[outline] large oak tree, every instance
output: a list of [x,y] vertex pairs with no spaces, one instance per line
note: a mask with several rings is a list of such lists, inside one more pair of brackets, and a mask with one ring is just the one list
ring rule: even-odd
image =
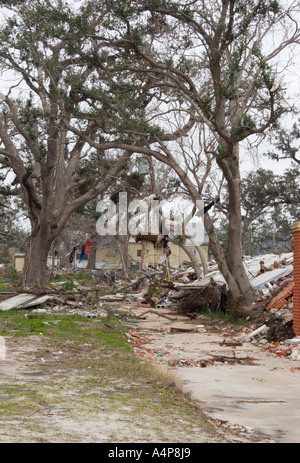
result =
[[[216,139],[214,158],[226,181],[229,193],[228,216],[228,232],[226,245],[223,249],[218,239],[209,213],[205,215],[205,227],[210,239],[210,247],[234,297],[251,299],[253,292],[244,268],[241,241],[241,204],[240,145],[248,140],[255,141],[262,139],[269,131],[278,129],[278,121],[292,107],[285,97],[278,65],[281,53],[292,52],[293,48],[299,41],[299,29],[296,15],[298,2],[284,2],[264,0],[252,0],[245,2],[238,0],[197,0],[193,2],[164,0],[138,0],[115,2],[107,0],[106,5],[111,17],[110,30],[104,37],[100,32],[93,37],[95,48],[104,39],[115,49],[118,62],[114,69],[117,79],[130,72],[137,86],[140,81],[148,84],[149,91],[157,89],[156,100],[164,103],[166,111],[184,115],[197,124],[204,124]],[[148,133],[149,147],[156,158],[172,166],[190,192],[193,199],[201,199],[201,193],[192,178],[186,175],[186,170],[179,166],[170,146],[160,140],[160,134]]]
[[[0,163],[15,175],[14,184],[19,185],[26,206],[31,228],[27,246],[23,285],[40,287],[45,285],[47,257],[52,243],[60,234],[72,214],[89,201],[107,190],[124,171],[130,154],[124,151],[106,151],[105,139],[102,151],[91,150],[87,142],[80,134],[99,140],[101,136],[98,121],[89,118],[83,119],[80,113],[80,103],[85,98],[77,93],[79,82],[91,80],[94,69],[91,65],[77,66],[81,58],[75,50],[86,45],[83,40],[78,48],[78,37],[82,37],[87,17],[79,17],[60,2],[32,2],[13,8],[0,31],[1,42],[0,59],[5,82],[8,88],[1,93],[0,146]],[[70,123],[81,133],[76,135],[68,129]]]

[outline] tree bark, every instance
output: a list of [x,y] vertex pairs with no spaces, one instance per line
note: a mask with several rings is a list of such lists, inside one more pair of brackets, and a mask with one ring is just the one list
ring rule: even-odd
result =
[[207,260],[204,252],[201,246],[199,245],[197,245],[196,248],[199,254],[203,268],[204,275],[206,275],[208,273],[208,269]]
[[117,238],[118,247],[121,259],[122,267],[123,274],[126,279],[129,279],[128,272],[128,236],[126,235],[119,235]]
[[245,270],[243,262],[242,237],[241,195],[240,186],[241,183],[239,167],[239,149],[237,144],[227,148],[227,159],[218,158],[217,163],[222,170],[228,186],[229,194],[228,217],[228,229],[227,248],[225,251],[225,258],[228,269],[235,283],[231,290],[233,298],[238,298],[247,304],[253,301],[254,297],[254,291]]
[[96,255],[96,248],[93,244],[90,248],[89,252],[88,257],[87,269],[89,270],[93,270],[95,269]]
[[32,233],[28,241],[26,250],[24,267],[22,283],[24,288],[26,287],[33,288],[46,288],[47,261],[48,255],[51,247],[52,241],[44,237],[39,227],[38,230]]

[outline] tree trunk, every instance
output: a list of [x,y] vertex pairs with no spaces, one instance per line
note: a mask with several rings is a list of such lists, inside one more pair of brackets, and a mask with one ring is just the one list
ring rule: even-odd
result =
[[241,206],[240,183],[240,178],[238,168],[232,172],[232,178],[228,179],[229,197],[228,220],[229,218],[228,236],[226,258],[229,269],[234,279],[237,283],[239,287],[239,296],[247,302],[253,300],[254,292],[245,270],[243,262],[242,241],[242,223]]
[[189,238],[195,246],[196,249],[198,253],[202,264],[204,276],[205,275],[208,273],[208,268],[206,256],[200,244],[199,246],[193,239]]
[[206,256],[201,246],[199,244],[196,248],[199,254],[203,268],[204,275],[206,275],[208,273],[208,269],[207,260]]
[[[213,223],[209,215],[206,213],[204,218],[206,231],[209,237],[209,246],[218,266],[218,267],[226,282],[233,298],[237,303],[246,304],[253,302],[254,298],[254,291],[248,278],[243,263],[239,229],[240,225],[231,218],[230,223],[230,229],[232,234],[228,233],[228,249],[224,250],[221,245],[215,232]],[[236,226],[235,230],[232,229]]]
[[198,261],[196,257],[193,253],[191,249],[192,248],[190,248],[182,242],[180,241],[169,237],[169,241],[179,246],[183,249],[190,259],[196,275],[198,279],[202,277],[203,275],[202,271],[201,266]]
[[23,274],[23,278],[22,282],[24,289],[25,287],[32,288],[46,288],[47,259],[51,246],[52,242],[45,238],[42,234],[39,227],[38,231],[32,233],[27,244]]
[[242,223],[242,249],[243,255],[248,254],[252,255],[251,237],[251,233],[250,229],[251,221],[248,217],[244,217]]
[[234,297],[240,296],[238,282],[234,278],[228,266],[225,253],[219,241],[216,233],[214,227],[213,223],[209,215],[205,214],[204,218],[205,228],[207,233],[209,237],[209,245],[212,253],[220,271],[228,285],[230,291]]
[[88,257],[87,269],[89,270],[93,270],[95,269],[96,255],[96,247],[92,245],[90,248],[89,252]]
[[[55,266],[57,267],[57,262],[58,262],[56,257],[57,249],[56,249],[58,242],[57,244],[57,240],[56,239],[53,243],[52,248],[52,260],[51,269],[53,274]],[[56,260],[56,264],[55,262]]]
[[[240,179],[238,161],[238,147],[234,145],[229,161],[217,160],[218,164],[222,170],[227,181],[229,192],[228,221],[228,232],[227,247],[225,254],[220,252],[214,244],[211,248],[213,253],[218,263],[220,269],[228,285],[234,299],[244,304],[248,304],[254,301],[254,291],[247,275],[243,264],[242,241],[242,223],[241,206]],[[211,224],[207,229],[211,229]]]
[[126,235],[119,235],[117,238],[118,246],[122,264],[122,268],[123,274],[126,279],[129,279],[128,272],[128,236]]

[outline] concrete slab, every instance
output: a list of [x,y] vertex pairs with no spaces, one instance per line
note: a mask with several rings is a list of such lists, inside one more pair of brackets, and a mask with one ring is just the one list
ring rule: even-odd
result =
[[258,290],[263,288],[265,284],[271,282],[269,281],[280,279],[278,278],[284,277],[290,274],[293,270],[293,266],[288,266],[284,268],[279,268],[266,272],[251,280],[251,285]]
[[[188,392],[206,414],[214,420],[226,421],[232,426],[240,426],[252,429],[255,434],[266,436],[262,441],[281,443],[300,443],[300,361],[294,361],[289,357],[279,357],[252,343],[234,343],[235,338],[224,328],[211,333],[204,319],[198,320],[194,324],[185,317],[177,316],[176,322],[167,320],[154,314],[148,314],[145,320],[139,319],[140,331],[145,336],[143,346],[154,352],[160,352],[155,361],[160,365],[173,366],[185,392]],[[221,356],[240,359],[252,359],[248,362],[233,363],[216,361],[202,368],[203,360],[216,359]],[[188,332],[171,330],[172,325],[189,328],[196,327],[200,322],[206,330]],[[161,313],[172,315],[161,308]],[[247,438],[251,441],[251,432]],[[139,309],[134,311],[138,315]]]
[[[270,363],[266,361],[255,366],[240,365],[228,366],[212,366],[208,368],[181,368],[178,372],[187,390],[191,392],[193,399],[200,402],[202,410],[215,419],[228,421],[232,425],[238,425],[251,428],[267,435],[273,441],[277,443],[300,443],[300,414],[299,373],[295,374],[285,368],[281,369],[270,368]],[[282,359],[281,363],[287,361]]]

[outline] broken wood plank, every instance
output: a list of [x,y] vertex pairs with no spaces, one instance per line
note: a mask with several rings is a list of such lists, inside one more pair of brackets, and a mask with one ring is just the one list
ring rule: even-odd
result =
[[107,302],[121,302],[125,300],[125,295],[105,295],[107,296],[103,296],[99,297],[99,300]]
[[167,319],[172,321],[176,320],[176,318],[172,318],[168,316],[157,311],[151,310],[151,309],[144,312],[138,316],[136,316],[136,318],[140,318],[146,314],[148,313],[152,313],[162,317],[167,318]]
[[191,332],[195,331],[195,328],[181,327],[172,327],[170,328],[171,332]]
[[238,341],[231,341],[233,342],[227,341],[225,339],[220,343],[218,344],[221,346],[242,346],[243,344],[242,342]]
[[21,309],[30,307],[42,304],[52,298],[50,295],[41,296],[37,296],[32,294],[27,293],[23,293],[8,299],[0,303],[0,310],[2,311],[6,311],[14,309]]

